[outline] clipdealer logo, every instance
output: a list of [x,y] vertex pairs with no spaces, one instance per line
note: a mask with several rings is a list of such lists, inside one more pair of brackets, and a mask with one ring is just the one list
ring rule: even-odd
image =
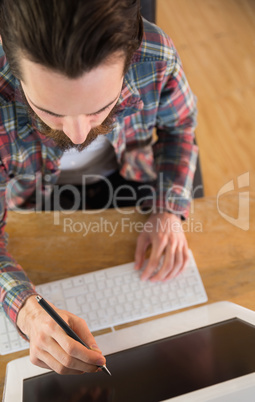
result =
[[[231,224],[245,231],[249,231],[249,191],[239,191],[238,196],[238,214],[237,218],[230,216],[222,211],[221,212],[220,205],[220,197],[225,194],[229,193],[231,191],[235,190],[234,180],[231,180],[223,186],[220,190],[217,195],[217,207],[218,211],[223,218]],[[249,186],[250,180],[249,176],[249,172],[247,172],[237,177],[237,183],[238,189],[242,189]]]

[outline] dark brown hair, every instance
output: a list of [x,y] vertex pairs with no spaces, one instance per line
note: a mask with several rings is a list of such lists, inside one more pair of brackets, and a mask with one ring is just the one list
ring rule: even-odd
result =
[[114,52],[124,52],[126,58],[125,69],[126,71],[134,52],[140,45],[142,39],[143,29],[142,19],[140,13],[140,0],[0,0],[0,32],[4,50],[13,73],[17,78],[22,79],[22,73],[20,69],[19,60],[22,55],[34,62],[38,63],[72,78],[76,78],[96,67],[103,62],[107,61]]

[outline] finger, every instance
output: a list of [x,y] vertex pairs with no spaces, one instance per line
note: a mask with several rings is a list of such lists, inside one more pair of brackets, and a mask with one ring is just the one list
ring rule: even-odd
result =
[[142,280],[144,281],[150,278],[156,270],[157,270],[160,263],[160,259],[163,253],[166,246],[167,240],[167,236],[162,236],[156,240],[152,245],[152,249],[150,257],[146,267],[142,274],[141,279]]
[[68,313],[70,318],[70,324],[75,333],[84,341],[86,345],[88,345],[92,352],[92,353],[93,354],[89,353],[90,355],[96,357],[94,358],[98,358],[98,356],[94,354],[94,352],[98,353],[102,356],[102,352],[98,346],[94,337],[90,331],[87,325],[86,321],[70,313]]
[[179,250],[176,254],[176,260],[174,268],[165,278],[164,281],[166,281],[175,277],[182,273],[186,267],[189,259],[188,250],[189,249],[185,247],[181,250],[179,255]]
[[[64,320],[87,346],[86,350],[92,350],[94,352],[98,353],[102,356],[102,352],[98,346],[94,337],[91,333],[87,325],[86,321],[65,310],[60,310],[61,315]],[[72,339],[69,337],[62,338],[63,334],[63,331],[52,319],[50,323],[51,324],[50,333],[54,339],[58,341],[57,336],[60,336],[62,340],[60,345],[65,349],[66,345],[62,343],[63,339],[68,342]],[[83,347],[81,343],[77,343]],[[95,358],[97,356],[94,354]]]
[[188,264],[189,259],[189,255],[187,243],[183,248],[183,252],[182,257],[183,255],[183,260],[182,265],[179,271],[179,273],[182,273],[186,268]]
[[[31,359],[31,363],[42,366],[46,366],[57,373],[61,375],[68,375],[81,374],[85,372],[87,370],[77,370],[66,366],[52,356],[52,354],[47,352],[47,351],[42,350],[39,357],[35,359]],[[98,368],[94,366],[95,370],[94,371]]]
[[169,279],[176,277],[180,272],[181,269],[183,265],[183,252],[182,248],[178,247],[177,247],[175,251],[174,257],[174,261],[173,268],[170,273],[169,275]]
[[[39,359],[37,359],[37,364],[36,365],[42,368],[49,369],[51,369],[46,363]],[[33,364],[35,364],[34,362]]]
[[104,356],[99,351],[91,350],[87,348],[83,345],[64,334],[61,338],[56,337],[56,339],[61,348],[55,348],[53,344],[54,349],[49,349],[50,353],[51,353],[55,356],[57,360],[61,361],[66,367],[73,368],[77,370],[87,371],[89,372],[94,371],[93,366],[101,366],[105,364],[106,360]]
[[[46,341],[38,351],[33,355],[36,355],[38,359],[42,361],[48,366],[55,371],[60,374],[72,373],[89,372],[93,372],[97,370],[97,364],[90,364],[90,357],[88,356],[86,361],[79,359],[79,357],[74,357],[75,353],[77,353],[77,346],[85,349],[82,345],[69,337],[70,342],[66,349],[63,349],[52,337],[48,337]],[[101,357],[101,359],[98,363],[98,365],[105,361],[100,354],[97,355]],[[89,354],[90,351],[87,348],[86,351]],[[84,352],[82,349],[82,353]]]
[[145,259],[145,254],[150,242],[145,236],[141,235],[140,235],[137,240],[137,243],[135,253],[135,264],[134,269],[137,270],[141,269],[144,263]]
[[[39,359],[37,359],[37,361],[36,365],[42,368],[43,368],[47,369],[52,370],[52,368],[46,364],[46,363]],[[71,373],[72,374],[82,374],[85,372],[79,372],[77,371],[73,372],[72,370],[68,370],[70,371],[69,374]],[[33,364],[35,364],[34,362]]]
[[64,366],[75,370],[89,372],[94,372],[98,366],[103,366],[106,362],[105,358],[99,353],[88,349],[84,346],[78,342],[68,337],[68,341],[64,343],[65,347],[64,348],[53,346],[47,350]]
[[152,282],[162,281],[171,273],[174,268],[175,258],[176,242],[173,242],[166,247],[165,252],[163,263],[160,269],[151,279]]

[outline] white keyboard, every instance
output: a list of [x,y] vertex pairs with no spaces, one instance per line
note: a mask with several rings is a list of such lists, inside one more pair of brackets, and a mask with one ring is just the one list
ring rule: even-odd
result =
[[[159,282],[155,283],[140,280],[141,273],[133,268],[134,264],[130,263],[52,282],[35,287],[39,294],[59,308],[67,310],[84,319],[87,323],[90,331],[94,331],[115,326],[121,324],[199,304],[207,301],[207,296],[198,270],[191,251],[188,266],[185,271],[176,278],[164,283]],[[5,354],[28,348],[28,343],[21,338],[14,327],[0,310],[0,354]]]

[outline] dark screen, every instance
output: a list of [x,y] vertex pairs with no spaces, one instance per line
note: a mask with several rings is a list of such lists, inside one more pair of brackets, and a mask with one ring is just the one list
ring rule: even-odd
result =
[[107,376],[104,372],[74,376],[62,376],[53,372],[24,380],[23,395],[23,402],[107,402],[111,401],[120,402],[156,402],[183,394],[254,372],[255,368],[255,327],[238,319],[233,319],[136,347],[116,353],[107,356],[107,366],[112,373],[112,377]]

